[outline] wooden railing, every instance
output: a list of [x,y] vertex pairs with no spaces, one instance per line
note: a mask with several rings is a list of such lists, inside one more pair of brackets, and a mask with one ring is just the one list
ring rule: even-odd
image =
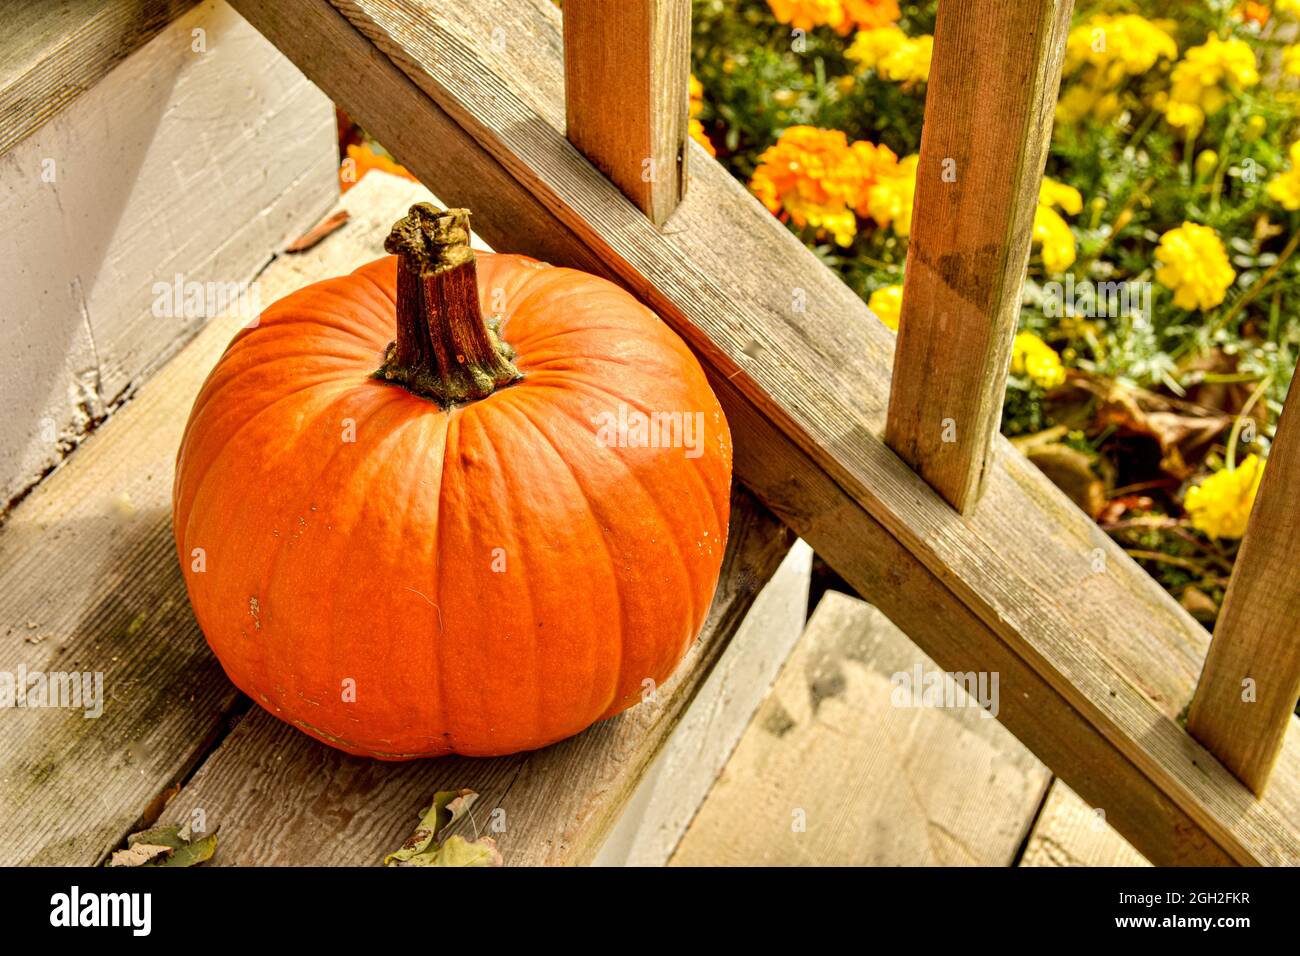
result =
[[[477,227],[491,244],[605,275],[639,295],[696,350],[727,413],[735,440],[737,477],[946,670],[999,672],[1003,689],[999,718],[1155,863],[1300,863],[1300,740],[1285,737],[1285,687],[1294,687],[1296,656],[1280,654],[1291,635],[1258,623],[1257,648],[1271,647],[1286,680],[1268,683],[1272,709],[1255,711],[1282,743],[1278,774],[1258,800],[1178,724],[1205,658],[1209,637],[1171,597],[999,435],[997,428],[1038,180],[1042,172],[1070,4],[1057,0],[942,0],[937,28],[900,336],[896,341],[853,293],[695,144],[671,158],[687,119],[682,64],[689,40],[684,0],[566,0],[563,53],[558,12],[548,0],[296,0],[232,0],[244,15],[447,201],[475,209]],[[1297,472],[1282,423],[1255,525],[1286,515]],[[1278,568],[1259,572],[1279,550],[1252,530],[1243,549],[1241,575],[1283,594]],[[1234,633],[1231,605],[1204,686],[1236,682],[1233,648],[1250,644]],[[1273,619],[1292,631],[1294,601],[1283,602]],[[1222,712],[1203,689],[1197,717]],[[957,442],[942,441],[945,418],[956,427]],[[1251,599],[1239,580],[1229,605]]]

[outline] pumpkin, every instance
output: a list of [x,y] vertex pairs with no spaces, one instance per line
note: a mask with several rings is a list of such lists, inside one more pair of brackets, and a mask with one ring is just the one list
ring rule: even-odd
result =
[[197,623],[232,681],[262,707],[316,738],[351,753],[397,760],[448,754],[497,755],[548,745],[632,706],[670,675],[704,621],[719,574],[728,529],[731,449],[727,423],[695,357],[668,327],[624,290],[598,277],[516,255],[475,253],[469,246],[468,212],[418,204],[395,226],[384,247],[393,254],[280,299],[233,339],[196,398],[178,456],[173,505],[174,537]]

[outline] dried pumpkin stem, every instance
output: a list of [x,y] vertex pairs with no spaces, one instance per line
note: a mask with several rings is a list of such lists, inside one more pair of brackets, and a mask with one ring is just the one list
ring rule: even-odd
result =
[[385,250],[398,255],[396,340],[387,347],[384,363],[375,376],[399,384],[418,395],[432,399],[445,407],[480,399],[522,376],[512,361],[514,351],[498,337],[495,326],[485,321],[480,308],[475,257],[470,245],[469,210],[462,209],[440,210],[428,203],[418,203],[395,225],[385,242]]

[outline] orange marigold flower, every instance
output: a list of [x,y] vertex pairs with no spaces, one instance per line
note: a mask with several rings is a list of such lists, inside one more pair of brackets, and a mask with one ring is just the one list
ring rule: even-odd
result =
[[865,204],[866,193],[877,180],[893,173],[897,157],[886,147],[861,141],[850,144],[842,131],[795,125],[785,130],[774,145],[764,152],[750,184],[751,190],[775,214],[785,215],[799,227],[811,226],[832,236],[839,245],[846,246],[851,243],[857,227],[854,211]]
[[830,26],[843,36],[855,29],[867,29],[889,25],[899,20],[900,12],[897,0],[768,0],[768,4],[777,20],[796,29],[808,30],[820,26]]
[[340,165],[339,176],[341,192],[345,192],[355,185],[371,170],[379,170],[414,181],[418,181],[408,170],[387,156],[377,152],[368,144],[348,144],[346,151],[346,157]]

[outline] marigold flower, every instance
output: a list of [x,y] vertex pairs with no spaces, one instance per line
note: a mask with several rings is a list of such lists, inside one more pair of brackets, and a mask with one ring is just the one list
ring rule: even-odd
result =
[[845,56],[858,64],[859,71],[874,70],[881,78],[900,83],[927,81],[933,53],[933,37],[927,35],[909,39],[896,25],[858,31]]
[[710,156],[717,156],[716,150],[704,129],[702,122],[697,118],[703,109],[703,86],[695,75],[691,74],[689,80],[689,115],[688,132],[691,138],[702,145]]
[[1040,203],[1036,208],[1032,230],[1032,241],[1040,245],[1043,265],[1047,272],[1054,274],[1062,272],[1073,264],[1077,255],[1075,240],[1067,222],[1051,207]]
[[1282,50],[1282,68],[1285,73],[1292,76],[1300,76],[1300,44],[1293,44],[1284,47]]
[[1174,291],[1174,304],[1185,310],[1208,309],[1220,304],[1237,275],[1230,264],[1223,243],[1211,227],[1185,221],[1181,226],[1167,231],[1160,238],[1154,257],[1160,265],[1155,274],[1157,281]]
[[871,293],[868,302],[869,309],[879,318],[882,323],[892,330],[898,331],[901,310],[903,287],[900,283],[881,287]]
[[1229,100],[1230,96],[1258,83],[1259,78],[1254,51],[1246,41],[1236,38],[1221,41],[1216,34],[1209,34],[1204,44],[1188,49],[1171,74],[1171,88],[1164,102],[1165,116],[1170,125],[1196,132],[1207,117],[1219,111]]
[[1271,11],[1268,5],[1257,0],[1247,0],[1234,9],[1233,16],[1241,22],[1253,23],[1263,27],[1271,17]]
[[1274,7],[1277,12],[1289,14],[1294,17],[1300,18],[1300,0],[1275,0]]
[[1065,370],[1061,363],[1059,354],[1034,333],[1027,331],[1017,332],[1013,343],[1011,367],[1012,374],[1028,377],[1033,383],[1046,390],[1057,387],[1065,381]]
[[1070,31],[1067,40],[1064,70],[1068,73],[1087,65],[1097,70],[1094,78],[1106,86],[1115,86],[1126,78],[1147,73],[1162,59],[1173,60],[1178,56],[1175,39],[1160,25],[1134,14],[1115,15],[1096,14]]
[[892,170],[883,171],[876,182],[867,188],[858,206],[858,214],[874,219],[881,228],[892,227],[899,236],[907,237],[910,232],[917,165],[920,159],[916,153],[901,159]]
[[354,144],[347,145],[345,160],[341,163],[339,173],[340,191],[344,193],[358,183],[370,171],[377,170],[414,181],[415,177],[405,168],[383,153],[379,152],[368,143]]
[[1047,177],[1043,177],[1040,187],[1039,202],[1050,207],[1058,207],[1068,215],[1076,215],[1083,209],[1082,196],[1076,188],[1059,182]]
[[819,26],[830,26],[842,35],[846,35],[855,28],[866,29],[884,26],[896,22],[901,14],[897,0],[768,0],[768,4],[777,20],[794,28],[807,30]]
[[843,132],[796,125],[785,130],[774,145],[764,152],[750,184],[751,189],[773,214],[785,213],[798,227],[810,226],[831,235],[837,244],[848,247],[856,232],[855,210],[864,191],[874,184],[878,176],[893,173],[896,165],[894,154],[888,148],[861,141],[849,144]]
[[1215,538],[1240,538],[1245,534],[1250,513],[1263,475],[1264,463],[1253,453],[1233,468],[1226,468],[1214,473],[1189,490],[1185,496],[1184,507],[1191,519],[1193,527]]
[[1289,147],[1290,169],[1278,175],[1267,184],[1266,191],[1268,196],[1287,210],[1292,211],[1300,210],[1300,141],[1296,141]]

